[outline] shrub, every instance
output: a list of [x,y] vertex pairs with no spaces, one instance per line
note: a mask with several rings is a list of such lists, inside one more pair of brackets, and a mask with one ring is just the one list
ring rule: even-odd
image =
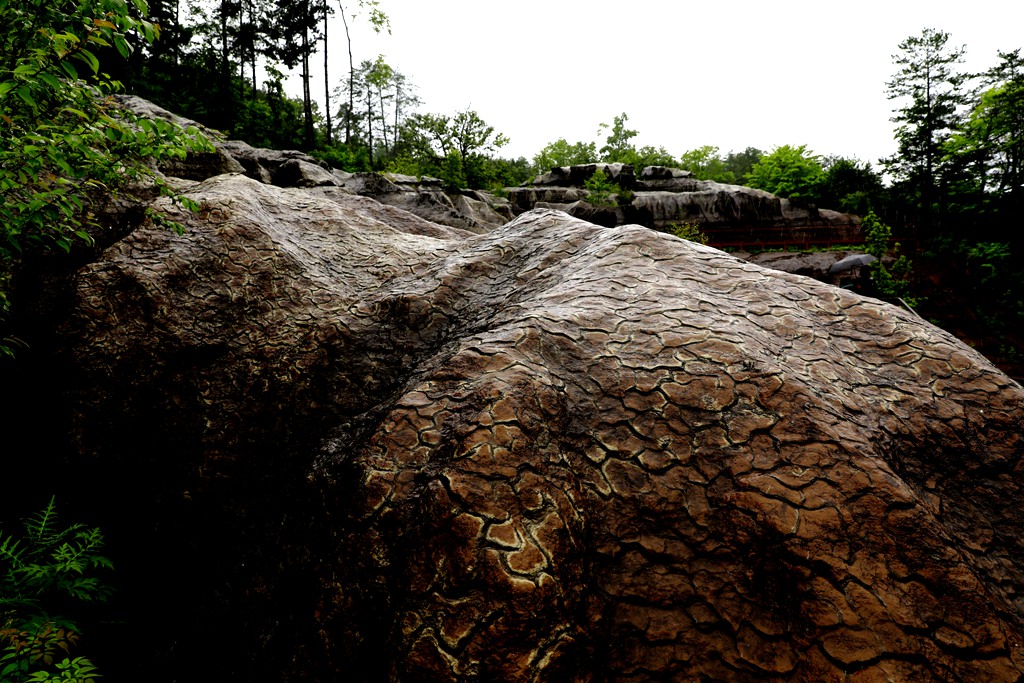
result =
[[[870,269],[872,280],[879,294],[884,297],[901,298],[911,307],[917,306],[919,302],[917,298],[910,296],[910,279],[912,263],[902,254],[888,268],[883,262],[883,257],[889,253],[892,232],[891,227],[882,222],[873,212],[869,212],[862,220],[861,225],[865,238],[865,251],[879,259],[870,265]],[[898,251],[900,245],[897,243],[892,246],[892,251]]]
[[46,508],[24,521],[24,533],[19,537],[0,533],[0,681],[46,681],[93,682],[97,677],[95,668],[86,657],[70,657],[69,651],[79,641],[78,628],[70,619],[53,613],[53,606],[106,601],[110,591],[95,574],[112,566],[107,558],[99,554],[104,542],[100,529],[74,524],[62,529],[58,527],[55,502],[52,498]]
[[686,223],[670,224],[667,228],[667,232],[683,239],[700,244],[707,245],[709,241],[708,235],[702,231],[699,223],[691,222]]
[[616,206],[616,201],[612,199],[612,195],[617,195],[621,193],[621,189],[617,183],[611,181],[604,169],[598,168],[590,178],[585,182],[584,186],[588,193],[587,202],[594,206]]

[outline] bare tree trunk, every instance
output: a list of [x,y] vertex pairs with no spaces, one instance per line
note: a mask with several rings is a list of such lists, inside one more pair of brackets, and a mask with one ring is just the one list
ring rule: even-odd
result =
[[[354,79],[355,75],[352,48],[352,44],[349,27],[346,19],[344,6],[339,2],[339,7],[345,31],[350,68],[349,79],[349,105],[345,125],[345,142],[347,146],[351,140],[351,122],[354,111]],[[372,158],[372,149],[371,151],[371,160]]]
[[330,82],[328,70],[328,7],[327,0],[323,0],[323,31],[324,61],[325,112],[326,122],[326,141],[327,145],[333,145],[333,131],[331,115],[331,103]]
[[387,129],[387,123],[385,107],[384,103],[383,90],[381,86],[378,86],[378,97],[380,105],[382,126],[383,146],[386,151],[389,147]]
[[251,69],[252,99],[255,100],[258,87],[257,83],[256,68],[256,31],[257,21],[252,0],[248,0],[249,15],[251,27],[249,48],[251,57]]
[[303,93],[304,121],[304,142],[308,150],[312,149],[315,143],[314,134],[311,92],[310,82],[311,78],[310,71],[310,56],[308,27],[304,22],[302,33],[302,71]]

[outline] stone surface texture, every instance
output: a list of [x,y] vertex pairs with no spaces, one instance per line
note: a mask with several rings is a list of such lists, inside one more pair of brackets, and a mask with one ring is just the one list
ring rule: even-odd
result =
[[[106,497],[135,496],[166,522],[148,542],[160,546],[169,527],[192,544],[199,573],[186,590],[169,585],[166,607],[192,615],[151,614],[192,625],[174,629],[164,650],[186,672],[212,650],[224,680],[478,681],[1010,681],[1022,678],[1024,519],[1021,513],[1023,389],[948,334],[894,307],[641,227],[602,228],[553,210],[533,210],[483,235],[438,225],[336,187],[280,188],[235,174],[213,177],[188,189],[202,207],[182,237],[144,225],[81,270],[63,342],[77,382],[75,443],[97,468],[131,473],[133,493],[108,483]],[[204,646],[211,624],[231,623],[230,637]]]

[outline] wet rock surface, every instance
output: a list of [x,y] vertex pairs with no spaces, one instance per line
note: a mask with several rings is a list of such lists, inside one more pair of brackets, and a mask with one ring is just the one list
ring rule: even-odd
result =
[[[64,328],[64,348],[75,383],[76,445],[97,472],[131,473],[132,490],[96,480],[101,496],[130,501],[164,522],[139,542],[155,555],[174,538],[188,539],[192,559],[174,567],[202,567],[183,589],[169,585],[154,620],[178,620],[160,650],[184,673],[213,660],[226,680],[344,680],[459,681],[838,681],[1017,680],[1021,678],[1022,564],[1021,468],[1024,391],[972,350],[906,312],[802,277],[763,269],[720,252],[636,226],[608,230],[552,210],[534,210],[483,236],[439,226],[335,188],[284,189],[225,174],[190,189],[203,208],[183,238],[151,226],[140,228],[79,273],[73,314]],[[212,624],[231,623],[230,639],[206,643]]]

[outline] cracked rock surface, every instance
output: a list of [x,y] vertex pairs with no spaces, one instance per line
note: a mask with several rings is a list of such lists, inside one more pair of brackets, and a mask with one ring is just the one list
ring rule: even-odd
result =
[[[534,210],[487,234],[471,236],[330,188],[284,189],[228,174],[202,182],[188,191],[203,207],[182,238],[150,226],[139,229],[81,272],[65,342],[79,374],[77,443],[92,460],[131,470],[207,562],[190,613],[233,620],[238,644],[221,654],[223,679],[383,681],[1010,681],[1022,678],[1024,527],[1020,510],[1024,391],[975,352],[907,312],[798,276],[766,270],[712,249],[632,225],[608,230],[551,210]],[[202,628],[175,632],[175,657],[200,656]]]

